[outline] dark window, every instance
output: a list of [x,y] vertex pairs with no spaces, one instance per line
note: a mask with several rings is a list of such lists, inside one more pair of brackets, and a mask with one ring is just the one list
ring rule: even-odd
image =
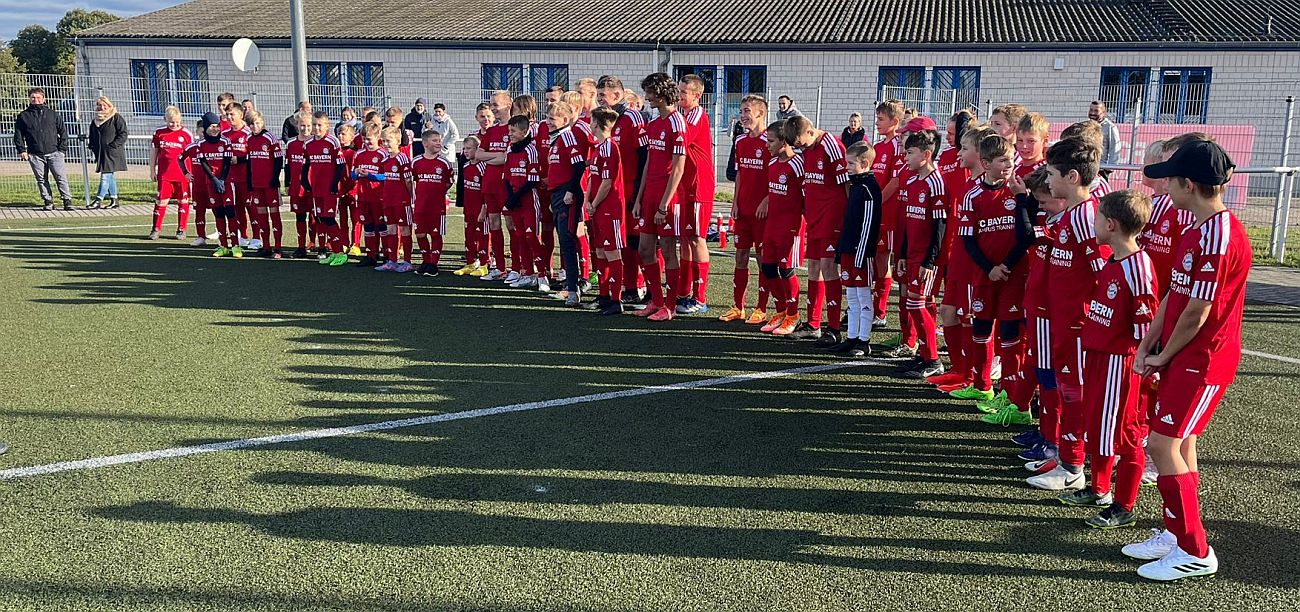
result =
[[134,114],[143,115],[162,115],[170,102],[170,80],[167,60],[131,60],[131,82],[133,108]]
[[1160,70],[1159,106],[1159,114],[1153,118],[1157,123],[1206,123],[1211,72],[1210,68],[1165,68]]
[[520,95],[524,91],[523,74],[523,66],[519,64],[482,64],[482,81],[483,97],[486,101],[494,90],[507,90],[512,97]]
[[1123,123],[1135,120],[1141,111],[1138,104],[1149,107],[1150,99],[1147,94],[1147,83],[1150,76],[1150,69],[1143,67],[1108,67],[1101,70],[1101,82],[1098,99],[1106,104],[1109,116],[1115,123]]
[[175,103],[185,116],[198,116],[207,111],[211,100],[208,82],[208,67],[206,61],[188,61],[176,60],[174,64],[176,88],[176,96]]
[[[544,94],[550,87],[557,86],[569,90],[569,71],[567,65],[548,65],[534,64],[529,67],[530,82],[529,87],[533,96],[539,101],[539,107],[544,105]],[[541,113],[545,113],[544,107]]]

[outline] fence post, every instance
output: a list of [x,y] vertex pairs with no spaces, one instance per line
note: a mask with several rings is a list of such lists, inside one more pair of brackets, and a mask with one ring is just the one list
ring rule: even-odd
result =
[[820,117],[822,110],[822,98],[823,88],[819,85],[817,88],[817,94],[815,116],[814,124],[817,129],[820,129]]
[[953,116],[956,112],[957,98],[957,88],[952,89],[950,105],[949,114],[948,112],[949,117]]
[[993,112],[993,101],[990,99],[986,99],[986,113],[983,119],[986,121],[990,119]]
[[[1294,181],[1294,176],[1287,174],[1279,174],[1278,192],[1275,201],[1272,242],[1270,252],[1271,256],[1279,262],[1283,261],[1285,255],[1286,237],[1289,221],[1289,197],[1290,183]],[[1286,110],[1283,128],[1283,136],[1280,166],[1287,167],[1289,160],[1289,151],[1291,143],[1294,112],[1294,97],[1289,95],[1286,99]]]
[[389,95],[385,95],[384,99],[385,101],[385,108],[392,108],[393,106],[392,101],[392,97]]
[[256,91],[253,91],[249,94],[254,108],[260,110],[260,107],[258,106],[257,95],[258,95]]
[[[1135,101],[1137,110],[1134,115],[1130,136],[1128,160],[1128,165],[1134,165],[1140,163],[1135,158],[1139,128],[1143,119],[1143,100],[1139,97]],[[1132,188],[1133,171],[1126,172],[1126,188]]]

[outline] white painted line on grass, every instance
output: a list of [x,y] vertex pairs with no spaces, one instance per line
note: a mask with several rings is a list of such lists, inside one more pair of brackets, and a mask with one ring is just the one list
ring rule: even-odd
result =
[[533,402],[513,404],[467,411],[309,431],[124,454],[11,469],[0,471],[0,480],[11,480],[71,471],[87,470],[126,464],[185,457],[193,455],[344,436],[370,432],[429,425],[438,423],[529,411],[675,391],[727,385],[750,381],[780,378],[797,375],[832,371],[882,363],[874,360],[857,360],[772,371],[744,373],[730,376]]
[[0,233],[7,232],[26,232],[49,231],[67,231],[80,230],[103,229],[115,229],[141,227],[147,227],[150,223],[136,223],[138,224],[120,225],[78,226],[54,227],[35,227],[13,228],[0,228]]
[[1242,349],[1242,354],[1278,361],[1287,363],[1300,365],[1300,359],[1267,353],[1246,349]]

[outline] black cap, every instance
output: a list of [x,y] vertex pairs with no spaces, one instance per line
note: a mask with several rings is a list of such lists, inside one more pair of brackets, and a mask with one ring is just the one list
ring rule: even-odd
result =
[[1147,177],[1155,179],[1178,177],[1185,178],[1199,184],[1216,186],[1225,184],[1229,181],[1231,172],[1235,165],[1224,149],[1215,142],[1205,141],[1194,141],[1178,148],[1169,159],[1163,162],[1145,166],[1143,172]]

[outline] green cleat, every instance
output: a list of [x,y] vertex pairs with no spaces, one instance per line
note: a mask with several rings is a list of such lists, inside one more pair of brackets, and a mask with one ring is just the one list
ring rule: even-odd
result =
[[349,261],[349,255],[345,252],[341,252],[333,255],[327,260],[329,266],[336,267],[347,265]]
[[1002,410],[994,413],[981,416],[980,420],[985,423],[1004,426],[1017,425],[1027,425],[1032,424],[1033,418],[1030,413],[1022,411],[1014,404],[1007,403]]
[[217,258],[229,256],[232,252],[226,247],[219,247],[213,252],[212,256]]
[[950,393],[950,397],[957,399],[981,401],[988,401],[993,399],[994,395],[992,390],[980,390],[972,385],[968,386]]
[[243,251],[242,247],[236,246],[230,247],[230,255],[235,258],[243,258]]
[[979,411],[992,415],[1002,411],[1011,403],[1004,389],[987,401],[982,400],[977,402],[976,407]]

